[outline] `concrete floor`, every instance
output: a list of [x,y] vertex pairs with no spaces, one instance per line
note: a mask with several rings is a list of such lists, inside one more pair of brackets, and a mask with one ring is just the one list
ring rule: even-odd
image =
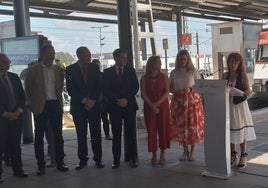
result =
[[[178,159],[182,152],[182,147],[179,148],[176,143],[172,142],[171,148],[166,151],[166,165],[153,167],[150,163],[151,154],[147,152],[147,135],[145,129],[138,129],[138,150],[139,164],[138,168],[133,169],[121,158],[121,165],[119,169],[114,170],[111,168],[112,158],[111,147],[113,142],[106,140],[102,140],[103,150],[103,159],[106,166],[102,169],[95,168],[93,160],[90,160],[87,167],[79,171],[75,171],[75,165],[79,162],[77,156],[77,142],[74,128],[68,128],[64,129],[65,151],[66,155],[65,162],[69,167],[69,171],[64,173],[58,171],[54,168],[48,168],[46,174],[41,177],[36,176],[36,161],[34,155],[33,144],[22,145],[24,170],[29,173],[29,177],[26,179],[17,178],[12,176],[12,170],[8,167],[4,166],[3,178],[4,182],[0,186],[2,188],[70,188],[90,187],[93,188],[143,188],[147,187],[164,188],[182,187],[185,188],[205,188],[209,187],[226,188],[261,188],[268,187],[268,108],[257,110],[252,112],[253,118],[255,122],[255,128],[257,136],[257,140],[248,143],[248,168],[241,170],[233,169],[233,175],[226,180],[208,177],[204,177],[200,174],[205,170],[204,147],[203,142],[197,146],[196,155],[196,161],[192,162],[180,162]],[[92,152],[90,148],[89,153],[90,159],[92,159]]]

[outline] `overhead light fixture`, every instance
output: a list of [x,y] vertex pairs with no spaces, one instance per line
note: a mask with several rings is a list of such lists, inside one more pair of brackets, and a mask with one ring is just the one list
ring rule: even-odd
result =
[[223,3],[224,5],[237,6],[240,4],[238,3],[236,3],[232,1],[224,1]]
[[173,21],[177,21],[177,14],[173,13],[171,16],[171,20]]
[[199,2],[197,2],[186,0],[167,0],[169,1],[165,0],[155,0],[152,2],[156,3],[160,3],[174,5],[178,6],[177,5],[189,7],[193,7],[198,8],[199,6]]

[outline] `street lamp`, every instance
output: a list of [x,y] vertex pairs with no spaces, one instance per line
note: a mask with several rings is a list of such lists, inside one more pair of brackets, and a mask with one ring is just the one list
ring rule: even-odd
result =
[[102,25],[104,26],[92,26],[91,28],[95,29],[99,29],[99,39],[100,53],[100,58],[101,68],[102,72],[104,68],[103,66],[102,57],[102,46],[106,44],[104,42],[103,44],[103,39],[104,41],[105,37],[102,37],[102,29],[105,28],[110,27],[106,25]]

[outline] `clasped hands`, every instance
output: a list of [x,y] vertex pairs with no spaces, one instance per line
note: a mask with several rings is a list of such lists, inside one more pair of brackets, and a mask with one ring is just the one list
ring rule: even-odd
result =
[[85,109],[89,111],[92,107],[93,108],[96,102],[95,100],[89,99],[85,99],[84,103],[83,101],[84,107]]
[[160,112],[158,106],[161,105],[157,102],[154,103],[153,102],[151,106],[150,106],[154,114],[158,114]]
[[14,112],[6,112],[3,117],[7,119],[8,120],[13,121],[19,119],[20,116],[22,112],[18,111]]
[[117,99],[116,103],[117,102],[116,104],[121,107],[122,107],[122,108],[127,106],[128,104],[128,100],[125,98],[119,98],[121,99]]

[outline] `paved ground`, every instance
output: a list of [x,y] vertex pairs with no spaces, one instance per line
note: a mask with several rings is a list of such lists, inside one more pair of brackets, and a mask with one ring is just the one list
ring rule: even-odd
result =
[[[138,129],[138,133],[139,167],[135,169],[130,168],[129,163],[122,162],[120,168],[115,170],[111,169],[112,158],[111,149],[111,141],[103,140],[103,159],[106,166],[102,169],[97,169],[94,165],[93,161],[89,160],[88,167],[76,172],[75,167],[78,162],[76,137],[74,129],[68,128],[64,130],[66,162],[70,169],[67,173],[58,172],[55,168],[48,168],[46,175],[39,177],[35,176],[36,166],[36,162],[34,156],[33,144],[22,145],[24,170],[29,173],[29,177],[26,179],[17,178],[12,176],[12,170],[8,167],[4,167],[4,172],[3,176],[4,182],[0,186],[0,188],[68,188],[80,187],[119,188],[143,188],[147,187],[168,188],[179,187],[188,188],[205,188],[209,187],[226,188],[261,188],[268,187],[268,112],[268,108],[251,112],[255,122],[255,128],[258,140],[250,142],[248,146],[249,160],[247,169],[239,170],[233,169],[233,175],[227,180],[202,176],[201,173],[205,170],[204,149],[203,143],[198,145],[196,153],[196,161],[192,162],[180,162],[178,159],[182,152],[182,148],[179,148],[176,143],[172,143],[171,148],[166,153],[167,165],[153,167],[149,164],[151,155],[147,152],[146,129]],[[89,149],[90,156],[92,159],[92,153]]]

